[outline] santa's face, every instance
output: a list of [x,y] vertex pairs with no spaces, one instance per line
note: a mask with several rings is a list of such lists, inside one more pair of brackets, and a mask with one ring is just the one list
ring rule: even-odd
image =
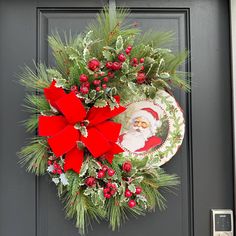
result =
[[151,126],[149,121],[142,117],[138,117],[133,120],[133,121],[130,128],[127,132],[123,137],[123,139],[121,143],[122,146],[132,152],[134,152],[143,147],[144,147],[145,143],[148,138],[152,136],[151,127]]
[[150,122],[146,120],[142,117],[138,117],[136,118],[135,119],[133,125],[135,127],[139,127],[145,129],[149,127],[150,127]]

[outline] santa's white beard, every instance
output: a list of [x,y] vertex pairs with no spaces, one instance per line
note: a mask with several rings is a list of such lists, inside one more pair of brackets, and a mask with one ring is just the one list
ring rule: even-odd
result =
[[150,129],[149,128],[145,128],[133,127],[123,136],[123,139],[121,143],[122,146],[132,152],[134,152],[139,149],[144,147],[145,143],[148,138],[152,136],[152,133]]

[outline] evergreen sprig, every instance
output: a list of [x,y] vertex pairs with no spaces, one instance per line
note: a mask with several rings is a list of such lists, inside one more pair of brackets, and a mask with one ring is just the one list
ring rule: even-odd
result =
[[20,164],[24,166],[26,165],[27,172],[31,172],[37,175],[42,175],[46,173],[48,157],[49,156],[48,151],[48,147],[47,140],[44,138],[39,137],[35,137],[30,140],[30,141],[27,146],[23,147],[18,154],[20,158]]

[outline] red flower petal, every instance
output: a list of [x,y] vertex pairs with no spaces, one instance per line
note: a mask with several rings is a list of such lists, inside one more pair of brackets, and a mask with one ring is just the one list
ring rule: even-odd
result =
[[64,170],[65,172],[69,170],[70,169],[74,170],[77,173],[79,173],[83,162],[84,156],[84,151],[79,149],[76,147],[75,146],[72,150],[67,153],[66,154],[65,159]]
[[121,128],[121,124],[111,121],[106,121],[97,125],[96,124],[96,128],[110,141],[113,142],[117,142],[120,132]]
[[96,128],[92,127],[93,128],[88,128],[88,137],[81,136],[81,140],[91,153],[95,158],[100,156],[109,151],[111,148],[112,147],[110,143],[101,132],[99,132]]
[[67,94],[65,92],[62,88],[59,88],[55,87],[56,82],[54,79],[49,88],[45,88],[44,90],[44,94],[46,98],[51,105],[57,109],[59,108],[57,106],[56,103],[57,100]]
[[66,127],[67,123],[66,119],[62,116],[39,116],[38,129],[38,135],[41,136],[52,136],[56,134],[60,131]]
[[80,137],[79,133],[73,126],[69,125],[68,126],[54,136],[48,139],[48,142],[54,154],[58,157],[66,153],[76,146],[76,142],[78,141]]
[[104,156],[111,165],[113,160],[114,159],[114,155],[117,154],[124,152],[124,151],[120,146],[115,143],[114,144],[113,142],[112,147],[105,155],[104,153]]
[[86,115],[86,111],[82,103],[79,98],[76,97],[75,93],[72,92],[68,94],[59,99],[56,103],[60,111],[62,112],[69,123],[74,124],[80,121],[84,120],[84,119]]

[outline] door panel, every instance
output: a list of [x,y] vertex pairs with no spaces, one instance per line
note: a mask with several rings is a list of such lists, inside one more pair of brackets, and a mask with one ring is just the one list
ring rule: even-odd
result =
[[[189,164],[188,160],[189,156],[186,143],[188,139],[188,132],[183,146],[176,156],[175,159],[166,166],[167,171],[171,173],[177,173],[180,177],[182,181],[180,188],[176,191],[177,197],[172,194],[167,193],[168,203],[168,209],[162,213],[158,211],[154,214],[148,214],[145,218],[133,219],[121,229],[120,233],[111,233],[111,231],[106,229],[105,224],[96,227],[96,231],[88,235],[97,235],[98,228],[103,232],[112,235],[120,235],[118,234],[128,235],[133,230],[137,231],[136,235],[142,235],[146,233],[153,236],[153,232],[165,232],[165,235],[172,235],[177,233],[177,235],[189,235],[189,224],[182,224],[182,222],[187,222],[191,217],[189,204],[189,178],[188,174]],[[95,18],[97,10],[88,9],[80,10],[72,9],[68,10],[64,9],[44,9],[38,9],[40,27],[38,32],[39,38],[40,51],[39,60],[48,62],[50,65],[54,64],[53,58],[47,43],[47,37],[57,29],[63,36],[64,32],[74,34],[83,32],[88,23]],[[132,15],[129,20],[134,23],[136,22],[140,23],[140,27],[145,31],[150,29],[164,31],[174,31],[176,39],[173,43],[172,50],[179,51],[188,48],[188,35],[186,27],[188,24],[188,10],[184,9],[132,9]],[[43,230],[39,235],[45,235],[45,229],[49,231],[48,235],[64,235],[67,231],[62,230],[60,227],[56,229],[51,227],[46,228],[45,225],[53,225],[56,215],[58,216],[58,203],[53,207],[48,205],[51,201],[55,201],[55,192],[52,191],[52,185],[46,184],[44,179],[40,179],[39,184],[39,206],[40,210],[38,218],[42,219],[42,224],[39,224],[39,231]],[[187,109],[187,97],[184,93],[176,92],[176,97],[186,112]],[[64,216],[63,213],[60,213],[60,221],[63,225]],[[174,227],[167,227],[171,221]],[[44,201],[49,197],[50,201]],[[47,215],[47,220],[44,219]]]
[[[184,110],[186,121],[186,134],[183,145],[176,155],[164,168],[170,173],[176,173],[180,176],[181,184],[175,193],[166,193],[168,209],[163,212],[149,213],[146,217],[132,218],[125,224],[119,232],[112,233],[104,222],[100,224],[94,223],[88,235],[132,235],[190,236],[197,235],[206,236],[210,235],[210,208],[233,208],[232,126],[231,115],[231,99],[229,55],[229,36],[228,5],[226,1],[216,0],[181,0],[177,1],[151,0],[142,1],[136,0],[123,1],[117,0],[116,5],[131,7],[132,16],[128,19],[132,22],[139,22],[141,28],[145,31],[150,29],[164,31],[172,30],[175,34],[175,39],[170,47],[175,51],[181,51],[186,48],[190,51],[190,60],[180,69],[192,72],[192,94],[186,94],[179,91],[175,91],[176,98]],[[0,82],[0,101],[3,111],[0,116],[0,148],[1,152],[0,181],[1,192],[0,197],[0,235],[7,236],[17,235],[32,236],[74,236],[79,234],[72,222],[64,219],[63,206],[57,197],[55,185],[46,177],[34,178],[17,165],[15,154],[23,144],[26,137],[23,127],[19,126],[18,121],[25,119],[26,114],[19,109],[24,95],[24,89],[13,81],[13,74],[19,72],[19,66],[30,63],[33,58],[38,61],[43,61],[49,65],[53,65],[54,61],[47,43],[47,36],[57,29],[61,34],[70,32],[74,34],[82,32],[106,1],[75,1],[71,0],[49,1],[44,0],[32,1],[23,0],[18,3],[14,1],[0,0],[0,69],[1,73]]]

